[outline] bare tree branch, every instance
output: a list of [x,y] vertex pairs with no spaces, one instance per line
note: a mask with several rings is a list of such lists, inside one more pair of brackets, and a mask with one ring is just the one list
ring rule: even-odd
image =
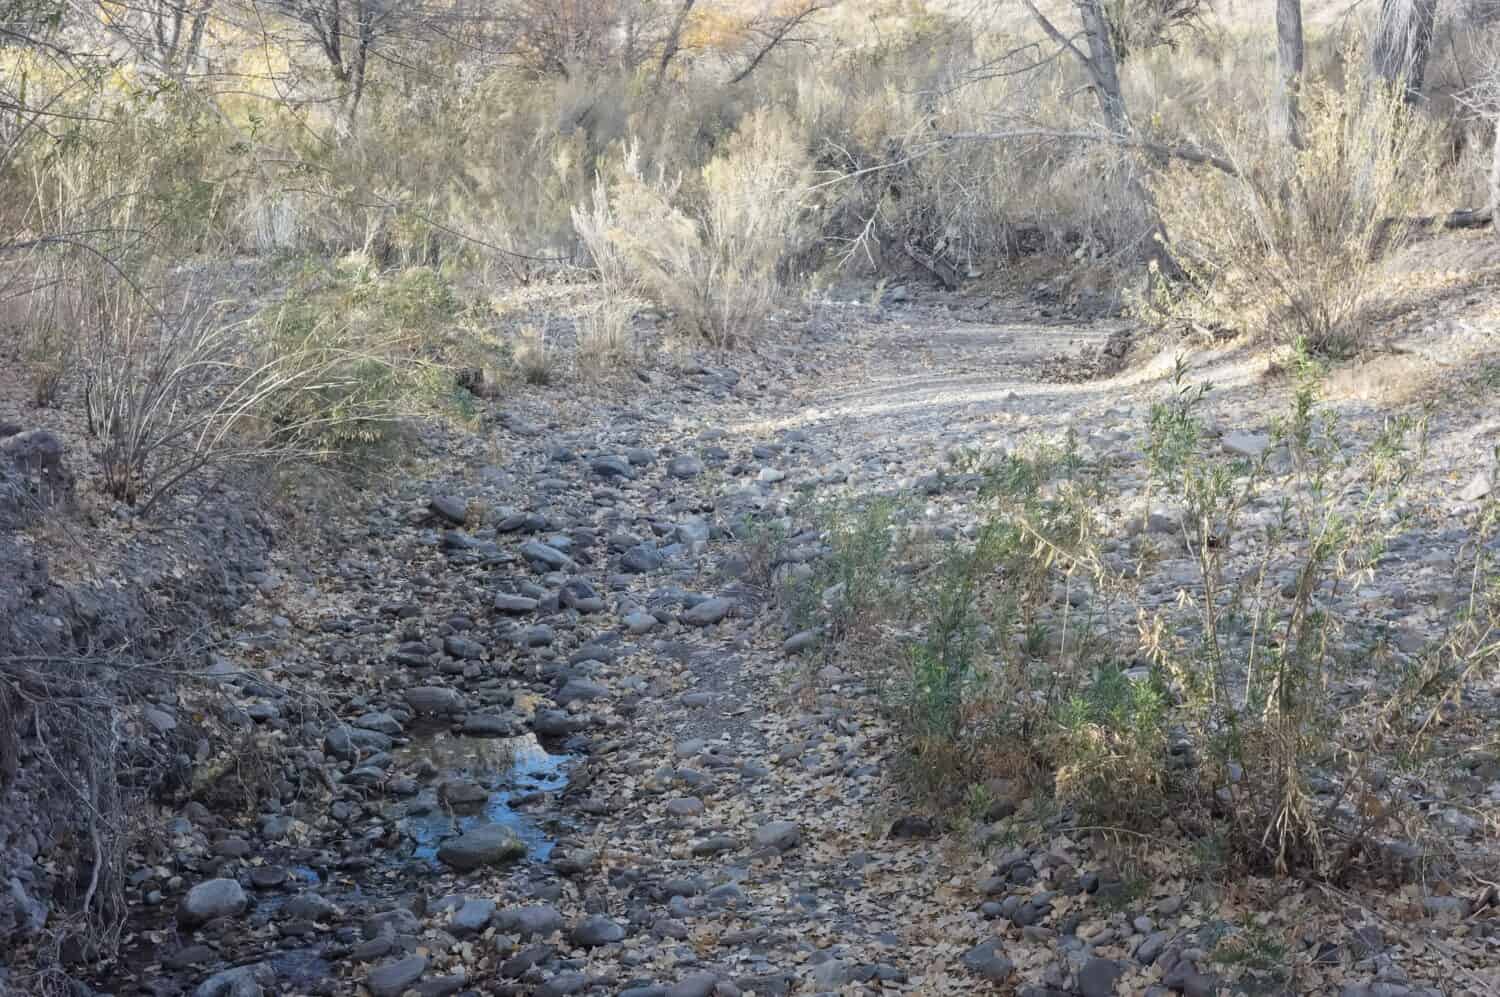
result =
[[730,85],[736,85],[747,79],[776,48],[785,44],[801,42],[794,34],[802,25],[819,13],[837,6],[840,0],[797,0],[796,5],[789,11],[767,14],[752,20],[749,26],[750,33],[758,38],[757,47],[746,63],[730,80]]

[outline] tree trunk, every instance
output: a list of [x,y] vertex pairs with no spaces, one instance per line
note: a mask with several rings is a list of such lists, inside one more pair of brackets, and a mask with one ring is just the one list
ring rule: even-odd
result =
[[1107,17],[1101,0],[1076,0],[1088,48],[1087,68],[1107,127],[1116,135],[1129,135],[1131,128],[1118,75],[1117,60]]
[[[1086,51],[1080,48],[1039,10],[1033,0],[1023,0],[1041,29],[1055,42],[1079,61],[1088,75],[1107,129],[1117,140],[1129,138],[1133,131],[1118,73],[1118,61],[1103,0],[1075,0],[1086,41]],[[1170,253],[1168,235],[1151,191],[1138,174],[1132,172],[1128,184],[1144,207],[1149,220],[1144,257],[1152,269],[1151,281],[1181,279],[1182,270]]]
[[1489,204],[1491,215],[1491,223],[1495,234],[1500,238],[1500,115],[1496,115],[1495,123],[1495,135],[1492,146],[1492,160],[1489,175]]
[[1406,103],[1414,103],[1420,98],[1433,39],[1437,0],[1382,0],[1380,19],[1371,47],[1371,69],[1373,76],[1390,86],[1401,85]]
[[682,31],[697,0],[682,0],[682,4],[674,19],[668,35],[664,43],[656,74],[655,87],[659,88],[663,84],[668,67],[679,51]]
[[1278,71],[1272,113],[1272,130],[1278,139],[1298,149],[1302,146],[1302,126],[1299,100],[1301,79],[1304,63],[1304,45],[1301,0],[1277,0],[1276,15]]

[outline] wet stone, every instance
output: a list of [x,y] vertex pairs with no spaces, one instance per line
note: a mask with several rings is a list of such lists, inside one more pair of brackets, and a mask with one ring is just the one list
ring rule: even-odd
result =
[[258,889],[266,890],[279,888],[286,884],[289,877],[286,869],[276,865],[255,866],[249,870],[249,877],[252,886]]
[[485,824],[474,828],[455,838],[449,839],[439,846],[437,856],[440,861],[459,871],[469,871],[490,865],[500,864],[522,858],[526,855],[526,845],[511,828],[498,824]]

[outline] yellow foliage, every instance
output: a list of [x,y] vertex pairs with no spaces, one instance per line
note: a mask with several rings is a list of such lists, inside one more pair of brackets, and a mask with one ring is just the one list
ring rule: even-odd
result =
[[749,22],[745,16],[719,7],[699,7],[693,11],[683,29],[682,46],[688,49],[719,51],[730,51],[743,44],[747,37]]

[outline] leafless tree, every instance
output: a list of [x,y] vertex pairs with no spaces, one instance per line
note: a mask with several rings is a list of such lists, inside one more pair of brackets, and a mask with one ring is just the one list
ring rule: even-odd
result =
[[801,32],[817,15],[838,5],[841,0],[791,0],[791,2],[772,5],[762,12],[752,17],[746,27],[748,41],[743,63],[730,80],[731,84],[738,84],[749,78],[771,53],[782,46],[807,43],[811,40]]
[[505,0],[496,15],[499,32],[507,47],[522,64],[538,75],[567,77],[578,69],[596,70],[604,68],[618,57],[624,27],[632,6],[623,0]]
[[1277,137],[1297,148],[1301,147],[1301,115],[1299,106],[1301,82],[1304,65],[1304,42],[1301,0],[1277,0],[1275,17],[1277,37],[1277,64],[1276,91],[1272,109],[1272,130]]
[[1113,135],[1124,137],[1131,133],[1132,127],[1119,80],[1117,57],[1113,42],[1114,37],[1102,0],[1075,0],[1081,26],[1082,46],[1077,43],[1078,34],[1066,34],[1030,0],[1024,0],[1034,19],[1050,39],[1072,55],[1084,69],[1108,130]]
[[1135,54],[1159,47],[1175,48],[1178,37],[1185,31],[1199,29],[1209,6],[1207,0],[1108,0],[1105,9],[1117,58],[1122,63]]
[[1371,68],[1373,76],[1390,86],[1401,85],[1404,89],[1405,98],[1410,104],[1420,98],[1433,39],[1437,0],[1383,0],[1375,35],[1371,43]]
[[167,77],[180,80],[198,61],[204,37],[215,7],[215,0],[127,0],[123,3],[100,0],[82,0],[80,6],[87,23],[99,25],[108,36],[126,45],[136,63]]
[[[1136,135],[1119,78],[1119,61],[1114,42],[1116,35],[1102,0],[1074,0],[1081,30],[1074,34],[1065,33],[1030,0],[1024,1],[1033,18],[1049,38],[1078,62],[1086,73],[1101,114],[1108,140],[1123,148],[1142,148],[1157,156],[1168,154],[1170,148],[1154,143],[1142,143]],[[1130,187],[1151,219],[1145,245],[1145,256],[1159,275],[1174,278],[1181,272],[1167,248],[1167,235],[1151,192],[1138,176],[1131,176]],[[1198,154],[1195,161],[1218,165],[1222,160],[1212,155]]]
[[657,69],[655,86],[660,87],[664,80],[669,66],[680,50],[682,34],[685,26],[696,4],[696,0],[681,0],[678,10],[663,41]]
[[433,0],[276,0],[279,9],[303,30],[307,39],[320,54],[327,65],[337,89],[335,96],[338,127],[344,135],[351,131],[369,81],[372,61],[387,53],[397,39],[410,40],[435,19],[442,19],[448,14]]
[[1488,61],[1491,69],[1480,81],[1459,95],[1459,100],[1477,117],[1491,123],[1494,133],[1488,182],[1488,214],[1497,236],[1500,236],[1500,52],[1492,45]]

